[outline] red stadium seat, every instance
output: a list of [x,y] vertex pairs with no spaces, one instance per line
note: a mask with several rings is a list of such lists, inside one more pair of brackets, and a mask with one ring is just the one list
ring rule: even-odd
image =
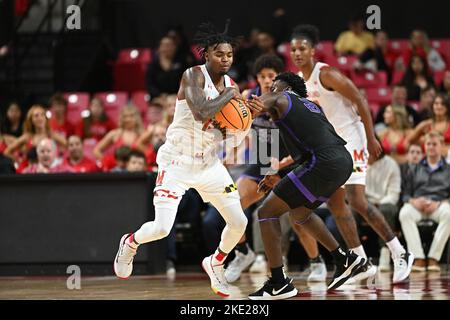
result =
[[145,77],[148,65],[151,61],[152,56],[151,49],[124,49],[119,52],[118,58],[114,64],[114,89],[118,91],[125,91],[130,92],[140,90],[144,90],[146,86]]
[[371,88],[367,88],[366,91],[367,100],[371,103],[378,104],[382,106],[389,104],[391,102],[391,98],[392,92],[390,88],[386,86],[387,87]]
[[147,91],[136,91],[138,92],[133,92],[131,96],[131,101],[133,105],[137,107],[140,112],[142,117],[144,118],[148,108],[148,104],[150,100],[150,96]]
[[373,72],[368,71],[360,72],[352,71],[351,74],[351,78],[357,87],[369,88],[373,88],[384,87],[388,85],[387,80],[387,75],[385,71]]
[[391,39],[389,42],[389,47],[390,45],[391,49],[398,51],[403,51],[409,48],[409,39]]
[[435,72],[434,73],[434,79],[435,85],[439,87],[442,83],[443,80],[445,76],[446,71],[437,71]]
[[63,95],[68,102],[67,111],[67,120],[73,125],[77,125],[80,121],[82,117],[82,112],[88,108],[89,104],[89,93],[83,92],[73,92],[71,93],[64,93]]
[[326,59],[327,57],[335,55],[334,50],[334,42],[332,41],[320,41],[317,45],[315,49],[315,54],[316,58],[318,61],[322,61]]
[[128,94],[125,92],[103,92],[95,94],[95,97],[100,99],[104,105],[105,111],[109,118],[117,125],[119,120],[120,111],[128,102]]
[[405,73],[402,71],[393,71],[391,83],[393,85],[399,84],[402,80],[404,76]]
[[350,76],[350,74],[353,69],[353,65],[358,58],[355,56],[342,56],[338,57],[334,56],[327,56],[325,60],[323,61],[325,62],[331,66],[338,68],[339,70],[348,76]]

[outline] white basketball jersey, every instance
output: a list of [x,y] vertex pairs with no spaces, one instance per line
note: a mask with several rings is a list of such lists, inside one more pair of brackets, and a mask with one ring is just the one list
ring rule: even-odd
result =
[[[346,140],[345,133],[348,127],[356,124],[361,120],[352,102],[337,92],[328,90],[324,88],[320,81],[320,71],[322,67],[327,67],[328,65],[324,63],[318,62],[315,65],[310,77],[305,83],[306,85],[308,95],[308,99],[319,104],[322,108],[327,118],[333,126],[337,133]],[[299,71],[299,75],[303,77],[302,73]]]
[[[168,128],[166,136],[166,143],[160,149],[158,153],[159,159],[161,151],[165,154],[184,162],[206,163],[212,160],[217,160],[217,154],[220,149],[221,144],[223,140],[222,136],[210,126],[203,131],[205,124],[201,121],[196,121],[190,109],[186,100],[177,100],[173,121]],[[204,91],[206,99],[210,100],[214,99],[220,95],[210,77],[205,65],[193,67],[200,68],[205,78]],[[234,87],[231,79],[228,75],[224,75],[225,87]]]

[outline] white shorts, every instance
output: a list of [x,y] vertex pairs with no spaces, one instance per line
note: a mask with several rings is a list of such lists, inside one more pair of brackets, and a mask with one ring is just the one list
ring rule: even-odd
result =
[[354,125],[350,126],[338,134],[348,143],[345,146],[347,150],[351,155],[353,160],[353,171],[350,177],[345,184],[346,185],[356,184],[357,185],[366,185],[366,175],[368,160],[367,140],[363,123],[359,122]]
[[204,165],[188,165],[180,163],[179,159],[159,162],[158,175],[155,188],[153,201],[155,206],[162,206],[172,208],[177,208],[186,190],[193,188],[198,191],[204,202],[209,202],[220,211],[220,209],[236,204],[240,204],[240,197],[235,184],[229,173],[220,160],[217,157],[212,163],[208,163]]

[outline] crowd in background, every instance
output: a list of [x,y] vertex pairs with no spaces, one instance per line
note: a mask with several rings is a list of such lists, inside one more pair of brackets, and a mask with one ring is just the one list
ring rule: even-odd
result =
[[[450,194],[450,170],[445,159],[450,162],[450,73],[448,64],[449,58],[431,46],[426,32],[422,30],[412,30],[407,48],[397,50],[389,46],[389,37],[386,31],[378,31],[374,34],[364,30],[361,19],[355,19],[349,22],[349,30],[342,32],[336,41],[334,49],[336,56],[356,57],[352,70],[385,71],[392,88],[392,101],[373,112],[375,128],[385,154],[379,159],[370,159],[366,191],[369,201],[379,207],[396,231],[405,233],[409,246],[422,247],[416,240],[414,225],[427,215],[419,215],[404,204],[411,197],[428,197],[434,202],[448,201]],[[98,98],[92,98],[78,123],[68,122],[67,99],[60,93],[54,93],[47,106],[39,105],[23,106],[13,101],[3,109],[7,111],[1,115],[0,140],[0,173],[20,174],[69,172],[73,173],[157,171],[156,153],[165,140],[165,133],[174,116],[176,97],[181,77],[185,69],[201,62],[198,52],[192,50],[187,40],[179,30],[172,30],[163,36],[147,69],[146,80],[147,91],[150,97],[147,109],[143,111],[130,104],[122,107],[116,124],[105,112],[104,101]],[[235,54],[235,60],[230,73],[242,90],[255,87],[257,83],[252,70],[252,63],[263,54],[279,55],[287,67],[290,62],[279,50],[281,44],[275,35],[268,30],[254,29],[247,38],[243,38]],[[187,193],[180,206],[180,216],[196,224],[202,223],[201,215],[206,208],[198,194],[192,190]],[[436,235],[442,238],[430,248],[432,259],[439,261],[448,238],[450,213],[447,208],[439,217],[432,217],[439,225]],[[204,243],[216,243],[221,231],[204,227]],[[425,179],[433,176],[437,182],[432,187],[417,183],[417,179]],[[176,250],[169,246],[168,261],[176,261]],[[393,83],[393,77],[399,70],[404,74],[400,81]],[[445,72],[441,82],[436,84],[434,75],[439,72]],[[416,265],[417,270],[427,267],[424,261]],[[169,240],[174,245],[175,235],[173,231]],[[425,260],[425,254],[419,254],[419,260]],[[380,259],[386,259],[381,248]],[[208,226],[208,220],[203,221]]]

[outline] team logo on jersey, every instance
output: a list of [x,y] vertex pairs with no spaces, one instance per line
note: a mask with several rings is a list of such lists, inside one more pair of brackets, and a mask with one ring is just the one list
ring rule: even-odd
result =
[[234,183],[226,187],[225,188],[225,189],[223,193],[226,194],[224,193],[229,193],[233,192],[237,190],[237,187]]

